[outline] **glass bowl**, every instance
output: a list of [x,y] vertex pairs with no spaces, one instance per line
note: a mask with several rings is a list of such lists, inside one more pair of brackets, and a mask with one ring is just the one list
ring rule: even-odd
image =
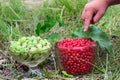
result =
[[16,41],[11,41],[10,44],[9,50],[12,57],[18,62],[28,66],[29,67],[29,71],[27,71],[34,74],[35,73],[36,75],[36,72],[39,73],[39,70],[37,68],[38,64],[42,63],[44,60],[48,58],[51,52],[52,45],[51,45],[50,41],[46,40],[48,39],[43,39],[39,37],[31,36],[27,37],[22,37]]
[[29,66],[30,67],[35,67],[36,66],[44,61],[46,60],[44,59],[47,59],[51,53],[51,48],[47,49],[43,51],[45,52],[40,53],[39,52],[37,53],[24,53],[26,54],[22,53],[19,53],[19,54],[16,52],[10,52],[12,57],[17,61],[21,63]]
[[24,77],[34,75],[41,77],[42,76],[42,72],[39,68],[38,70],[38,65],[44,61],[46,60],[44,59],[46,59],[50,56],[51,52],[51,47],[50,49],[46,49],[43,53],[33,53],[35,54],[31,53],[26,53],[28,54],[24,55],[21,53],[20,55],[20,52],[18,56],[17,54],[19,53],[11,52],[10,51],[12,58],[13,56],[13,59],[20,63],[28,66],[29,68],[29,70],[28,71],[24,73],[23,77],[26,76]]
[[93,69],[94,60],[95,60],[96,47],[95,43],[94,45],[87,46],[75,47],[68,48],[64,47],[61,47],[56,44],[56,55],[55,53],[58,65],[58,68],[61,70],[63,70],[71,74],[75,75],[80,74],[84,74],[92,71]]

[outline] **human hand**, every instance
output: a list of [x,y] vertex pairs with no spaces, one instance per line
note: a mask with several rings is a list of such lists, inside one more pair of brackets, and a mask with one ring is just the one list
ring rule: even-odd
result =
[[88,29],[91,23],[92,24],[93,24],[97,22],[102,18],[106,11],[108,7],[108,5],[106,1],[104,0],[93,0],[93,1],[87,4],[86,5],[83,11],[82,15],[82,19],[84,22],[84,31],[85,33]]

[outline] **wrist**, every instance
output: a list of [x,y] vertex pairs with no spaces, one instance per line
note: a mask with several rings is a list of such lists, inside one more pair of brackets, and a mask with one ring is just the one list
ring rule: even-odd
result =
[[120,4],[120,0],[92,0],[94,1],[98,1],[96,2],[102,3],[106,5],[108,7],[112,5]]
[[120,4],[120,0],[106,0],[108,6],[119,4]]
[[92,0],[95,1],[100,4],[104,5],[104,7],[108,8],[111,4],[111,0]]

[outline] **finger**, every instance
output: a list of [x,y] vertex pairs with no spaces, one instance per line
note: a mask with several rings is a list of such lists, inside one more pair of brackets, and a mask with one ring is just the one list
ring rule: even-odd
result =
[[84,28],[84,32],[87,32],[90,24],[90,20],[88,19],[86,19],[85,22]]
[[98,11],[94,17],[93,20],[94,23],[98,22],[103,16],[104,15],[104,11]]
[[89,26],[91,23],[93,15],[93,12],[89,12],[91,11],[87,12],[86,13],[85,19],[84,32],[88,31]]

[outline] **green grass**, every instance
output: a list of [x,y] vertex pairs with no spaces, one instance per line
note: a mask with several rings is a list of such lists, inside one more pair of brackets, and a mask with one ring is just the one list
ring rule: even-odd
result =
[[[3,41],[4,42],[17,39],[23,36],[27,36],[36,35],[35,31],[36,27],[36,26],[39,22],[43,23],[47,16],[51,16],[55,17],[55,16],[59,15],[61,20],[62,19],[65,22],[66,26],[61,28],[57,25],[52,28],[52,31],[57,32],[59,32],[63,38],[66,37],[70,37],[73,32],[79,29],[79,27],[83,26],[83,22],[81,20],[81,15],[83,8],[87,1],[85,0],[73,0],[75,1],[69,0],[55,0],[55,2],[51,4],[47,3],[47,2],[41,7],[30,9],[27,8],[21,1],[22,0],[2,0],[4,1],[0,2],[0,34],[0,38],[1,45]],[[115,7],[110,7],[106,14],[101,20],[100,22],[96,24],[99,27],[108,34],[111,39],[112,43],[113,41],[114,52],[113,54],[109,54],[104,50],[100,51],[97,55],[98,56],[96,61],[95,68],[92,73],[88,74],[90,78],[94,80],[96,75],[99,74],[105,75],[105,76],[104,80],[119,80],[120,78],[120,69],[119,67],[120,63],[119,61],[120,57],[119,53],[120,53],[120,31],[120,27],[119,22],[120,24],[120,19],[119,14],[120,16],[120,10],[119,6],[113,6]]]
[[[0,19],[2,23],[0,26],[4,28],[0,28],[2,29],[0,30],[2,34],[1,33],[1,38],[3,41],[6,40],[19,38],[19,37],[24,36],[35,35],[35,32],[36,26],[38,23],[39,22],[43,22],[44,19],[48,16],[55,16],[60,15],[61,19],[64,20],[68,27],[71,27],[72,30],[77,29],[73,27],[76,26],[82,23],[79,23],[81,14],[84,4],[87,1],[75,0],[75,2],[74,3],[69,0],[55,0],[55,3],[51,5],[46,2],[44,6],[42,7],[37,8],[35,9],[31,9],[31,10],[26,7],[20,0],[19,1],[17,0],[18,1],[12,0],[7,1],[9,2],[5,1],[4,1],[0,3],[0,13],[1,11]],[[70,29],[68,28],[67,28],[68,30]],[[18,32],[15,31],[17,30]],[[68,4],[70,5],[67,5]]]

